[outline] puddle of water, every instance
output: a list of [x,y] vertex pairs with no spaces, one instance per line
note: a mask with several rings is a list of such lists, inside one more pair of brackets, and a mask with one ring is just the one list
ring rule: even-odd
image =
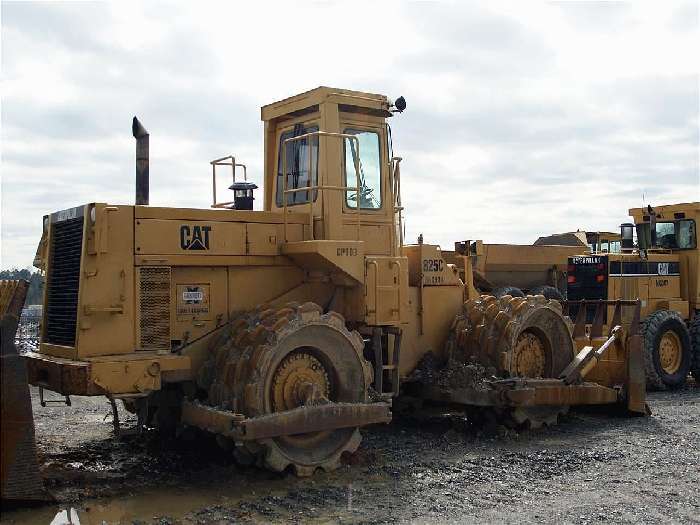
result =
[[[156,516],[181,520],[190,512],[209,507],[219,505],[225,508],[236,508],[241,501],[252,501],[265,496],[285,496],[291,490],[300,488],[306,483],[291,476],[280,479],[269,479],[252,481],[248,479],[232,479],[224,484],[220,483],[205,486],[144,488],[136,493],[113,498],[95,499],[88,499],[72,504],[67,503],[31,509],[23,509],[5,512],[0,519],[0,525],[77,525],[130,524],[134,521],[139,520],[151,524]],[[330,486],[346,486],[348,491],[347,508],[335,509],[336,513],[353,512],[352,482],[347,484],[331,475],[324,481]],[[301,509],[276,508],[281,515],[298,513]],[[264,516],[258,516],[261,523],[268,521]]]
[[230,506],[237,502],[241,487],[230,487],[230,494],[237,497],[227,495],[220,487],[207,489],[203,487],[184,490],[179,488],[150,490],[146,489],[139,493],[111,499],[86,500],[74,505],[64,504],[34,509],[27,509],[4,512],[0,523],[18,525],[68,525],[91,525],[131,523],[135,520],[142,520],[150,523],[155,516],[165,516],[176,519],[181,518],[190,511],[214,505]]

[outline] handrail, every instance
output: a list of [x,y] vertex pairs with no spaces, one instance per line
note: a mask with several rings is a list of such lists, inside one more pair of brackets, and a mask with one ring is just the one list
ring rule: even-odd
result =
[[398,271],[397,272],[397,289],[398,307],[397,312],[398,316],[398,320],[400,323],[402,318],[401,313],[402,302],[401,291],[401,266],[398,260],[394,259],[390,261],[390,267],[396,266]]
[[[212,165],[212,181],[213,199],[212,208],[223,208],[232,204],[236,201],[216,203],[216,166],[232,166],[232,180],[235,185],[236,179],[236,167],[243,167],[244,181],[247,181],[247,169],[246,165],[236,162],[235,156],[229,155],[224,157],[213,160],[209,163]],[[223,162],[229,160],[232,162]]]
[[[360,156],[359,141],[356,135],[351,134],[320,131],[315,131],[288,138],[283,141],[282,159],[283,169],[282,175],[283,179],[283,209],[284,221],[283,232],[284,242],[287,242],[287,210],[288,206],[287,195],[303,191],[309,191],[309,215],[310,239],[314,240],[314,225],[313,206],[314,200],[311,192],[324,190],[345,191],[356,190],[356,202],[355,213],[357,217],[357,240],[360,241],[360,175],[359,160]],[[342,139],[346,138],[355,142],[356,150],[354,161],[356,176],[356,187],[324,185],[322,179],[324,171],[317,168],[319,183],[312,185],[312,156],[309,148],[308,162],[309,186],[304,187],[288,189],[287,158],[287,144],[296,141],[302,140],[314,136],[324,136]],[[320,147],[320,142],[317,147]]]
[[390,172],[394,201],[393,206],[395,214],[398,213],[399,220],[398,224],[399,232],[400,247],[402,247],[404,242],[403,235],[402,215],[403,207],[401,201],[400,167],[402,157],[395,156],[390,159]]
[[375,299],[374,306],[375,322],[379,319],[377,319],[379,312],[379,266],[376,260],[371,260],[367,261],[367,266],[373,266],[375,270],[375,283],[374,289],[375,287],[374,293]]

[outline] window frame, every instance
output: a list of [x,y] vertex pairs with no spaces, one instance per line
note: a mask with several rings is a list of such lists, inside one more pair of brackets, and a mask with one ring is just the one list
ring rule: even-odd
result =
[[[381,213],[385,207],[385,179],[386,177],[384,167],[384,149],[382,146],[382,131],[380,127],[368,125],[364,122],[358,122],[350,120],[341,122],[343,134],[353,134],[350,132],[365,132],[374,133],[377,137],[377,142],[379,158],[379,185],[379,207],[373,208],[359,207],[357,208],[348,204],[348,195],[351,190],[343,191],[343,211],[353,213],[359,211],[361,213]],[[347,186],[346,145],[347,139],[343,139],[341,175],[343,184]]]
[[[674,220],[674,233],[676,237],[676,243],[679,247],[676,250],[693,250],[697,248],[697,225],[694,219],[685,218],[681,219]],[[680,227],[681,222],[688,222],[693,224],[693,233],[692,246],[681,248],[679,243]]]
[[[304,129],[304,133],[311,133],[319,131],[320,127],[319,121],[315,119],[310,121],[293,122],[288,126],[279,130],[277,134],[277,153],[275,161],[275,182],[274,201],[276,208],[281,209],[285,207],[283,191],[284,174],[280,172],[281,169],[280,164],[282,160],[282,153],[284,145],[283,141],[291,137],[295,126],[300,124]],[[320,164],[320,140],[318,134],[314,137],[317,142],[315,168],[315,173],[309,173],[309,185],[314,186],[318,185]],[[313,193],[312,197],[302,202],[294,202],[285,204],[288,207],[313,204],[317,201],[319,190],[309,190],[309,193]],[[294,187],[289,185],[287,189],[291,189]],[[290,136],[285,137],[286,133]]]

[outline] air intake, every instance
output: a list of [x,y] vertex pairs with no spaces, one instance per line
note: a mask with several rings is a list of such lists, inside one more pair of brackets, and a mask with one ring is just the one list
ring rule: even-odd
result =
[[71,347],[75,346],[81,259],[83,234],[83,216],[53,223],[51,229],[50,254],[47,279],[47,297],[45,319],[46,323],[45,342],[52,344]]

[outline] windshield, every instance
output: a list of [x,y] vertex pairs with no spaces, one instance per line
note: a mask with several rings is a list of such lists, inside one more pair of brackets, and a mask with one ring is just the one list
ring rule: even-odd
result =
[[[381,209],[380,143],[378,133],[366,130],[346,129],[343,133],[355,135],[359,143],[359,159],[357,155],[355,141],[347,138],[344,139],[346,184],[347,187],[358,187],[355,165],[356,161],[359,165],[360,189],[360,208],[365,209]],[[349,207],[356,208],[356,191],[347,191],[346,202]]]

